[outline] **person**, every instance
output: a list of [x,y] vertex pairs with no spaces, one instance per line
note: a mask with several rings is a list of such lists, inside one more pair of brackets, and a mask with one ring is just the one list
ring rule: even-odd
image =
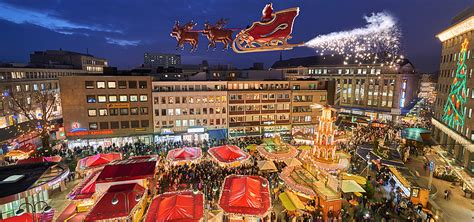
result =
[[273,10],[272,3],[268,3],[270,4],[266,4],[266,5],[262,11],[262,16],[261,21],[263,22],[267,22],[273,19],[272,12],[273,14]]
[[444,199],[447,200],[448,198],[448,192],[447,188],[444,192]]

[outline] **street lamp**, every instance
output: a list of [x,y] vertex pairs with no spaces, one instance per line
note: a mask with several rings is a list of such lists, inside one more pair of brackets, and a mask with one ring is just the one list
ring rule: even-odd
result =
[[26,203],[26,202],[20,205],[18,210],[15,212],[16,216],[20,216],[24,214],[28,210],[22,209],[22,207],[23,205],[30,206],[32,210],[31,212],[33,213],[32,221],[35,222],[36,218],[36,206],[42,203],[46,206],[43,208],[42,209],[42,213],[48,213],[52,211],[54,209],[50,206],[49,206],[47,202],[43,201],[39,201],[39,202],[34,203],[36,204]]

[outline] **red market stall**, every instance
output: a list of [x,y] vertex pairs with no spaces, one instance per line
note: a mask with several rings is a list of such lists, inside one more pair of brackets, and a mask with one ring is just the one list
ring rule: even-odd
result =
[[111,162],[115,160],[121,160],[123,156],[119,153],[111,153],[105,154],[101,153],[99,154],[87,157],[84,158],[79,160],[76,167],[76,171],[80,174],[87,174],[88,171],[91,170],[101,167],[102,167]]
[[208,150],[208,152],[217,163],[224,166],[237,166],[241,164],[243,162],[249,159],[250,155],[239,148],[237,146],[223,145],[224,146],[213,147]]
[[167,160],[171,162],[170,163],[174,165],[178,165],[188,163],[193,163],[197,162],[201,159],[202,155],[202,151],[200,148],[192,147],[186,147],[184,148],[180,148],[174,149],[169,151],[167,155]]
[[271,201],[268,182],[265,178],[256,176],[229,175],[231,176],[226,177],[222,188],[219,205],[227,215],[229,215],[230,219],[255,218],[265,218],[268,214],[271,207]]
[[147,193],[145,188],[136,183],[129,183],[125,184],[113,185],[106,191],[92,209],[87,215],[84,221],[137,221],[143,214],[147,199],[146,195]]
[[[29,222],[40,221],[41,215],[41,214],[24,213],[24,214],[7,218],[2,220],[0,220],[2,222]],[[33,215],[35,215],[35,218],[33,218]],[[51,220],[48,221],[52,221],[52,218]]]
[[94,198],[95,190],[96,180],[99,175],[100,171],[94,171],[83,179],[79,184],[75,186],[71,192],[69,193],[67,197],[72,200],[77,207],[77,212],[83,212],[89,210],[95,202]]
[[186,191],[164,193],[154,198],[149,207],[146,214],[144,222],[158,222],[175,221],[198,222],[203,221],[204,211],[204,198],[203,193],[199,192],[195,194],[190,190],[184,190]]
[[27,159],[35,153],[37,146],[31,143],[27,143],[25,144],[24,144],[17,149],[11,151],[6,154],[5,157],[8,157],[17,160]]
[[53,156],[49,157],[34,157],[26,159],[18,160],[16,164],[28,164],[32,163],[49,162],[54,162],[56,163],[61,162],[62,158],[63,157],[57,156]]

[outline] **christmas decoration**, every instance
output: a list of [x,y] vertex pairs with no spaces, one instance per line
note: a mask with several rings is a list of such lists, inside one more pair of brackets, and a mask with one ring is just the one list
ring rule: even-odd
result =
[[336,154],[336,147],[334,143],[334,137],[335,131],[333,128],[333,124],[336,119],[331,113],[336,110],[328,106],[323,107],[321,116],[319,120],[319,124],[316,130],[315,134],[314,147],[312,152],[316,159],[322,159],[328,161],[334,161],[337,159]]
[[466,94],[467,94],[466,79],[466,75],[465,75],[467,67],[465,62],[467,51],[467,47],[469,43],[466,38],[461,45],[461,49],[459,55],[459,59],[457,64],[456,75],[451,86],[449,95],[444,108],[444,113],[442,119],[449,127],[453,128],[464,127],[465,112],[464,108],[467,101]]

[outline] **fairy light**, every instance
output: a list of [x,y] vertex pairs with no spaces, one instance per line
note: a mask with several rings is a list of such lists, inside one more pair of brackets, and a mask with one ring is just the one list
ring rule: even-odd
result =
[[[318,36],[307,42],[305,46],[315,49],[320,55],[331,54],[332,57],[335,54],[344,55],[346,63],[352,58],[355,64],[361,65],[363,60],[365,62],[371,61],[389,65],[393,64],[393,61],[405,58],[400,53],[400,44],[401,32],[394,17],[386,12],[381,12],[379,13],[373,13],[369,16],[363,16],[367,24],[365,27],[344,31],[336,32]],[[379,61],[379,54],[385,54],[384,59]]]

